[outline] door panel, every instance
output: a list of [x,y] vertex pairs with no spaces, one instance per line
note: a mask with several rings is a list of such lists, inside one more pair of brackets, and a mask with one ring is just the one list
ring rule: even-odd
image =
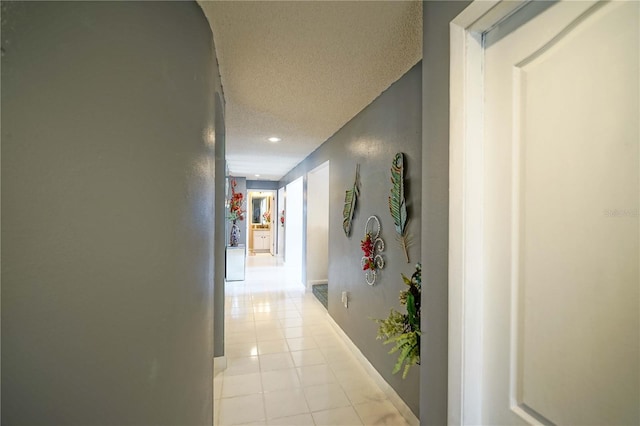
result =
[[[639,124],[639,42],[640,2],[562,2],[547,9],[498,40],[493,40],[485,51],[484,158],[483,298],[482,411],[483,424],[511,424],[534,421],[559,424],[638,424],[640,420],[639,235]],[[509,24],[505,20],[494,31]]]
[[[517,331],[522,342],[516,357],[520,368],[518,381],[522,403],[560,424],[630,424],[637,423],[638,387],[638,126],[638,67],[618,65],[633,60],[637,65],[638,43],[636,4],[615,4],[608,7],[592,7],[578,27],[557,39],[550,49],[521,67],[521,83],[516,96],[520,110],[521,183],[519,197],[519,274],[517,282],[521,296],[518,302],[521,321]],[[604,44],[602,34],[615,35]],[[629,214],[617,217],[616,210]]]

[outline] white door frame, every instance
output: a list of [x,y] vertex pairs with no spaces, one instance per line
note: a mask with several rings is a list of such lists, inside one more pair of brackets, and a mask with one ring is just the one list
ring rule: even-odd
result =
[[450,177],[449,228],[449,289],[448,424],[482,424],[482,355],[483,331],[482,327],[483,309],[483,177],[484,171],[483,158],[484,57],[483,34],[509,15],[525,5],[529,1],[514,1],[476,0],[450,23]]

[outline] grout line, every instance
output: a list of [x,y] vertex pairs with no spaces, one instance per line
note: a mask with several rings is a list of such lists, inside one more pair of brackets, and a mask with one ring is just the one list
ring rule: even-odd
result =
[[378,385],[399,412],[411,426],[418,426],[420,421],[406,404],[395,391],[372,365],[348,336],[329,314],[327,313],[328,320],[334,328],[336,332],[344,342],[350,351]]
[[[350,358],[363,368],[377,384],[377,381],[368,370],[366,365],[357,354],[345,339],[346,335],[340,334],[341,329],[336,329],[336,324],[315,296],[307,297],[307,293],[303,291],[303,287],[296,289],[276,290],[277,294],[270,293],[268,285],[252,286],[249,278],[240,289],[234,282],[234,294],[227,293],[227,297],[236,297],[242,301],[241,309],[249,309],[252,317],[251,322],[255,337],[255,345],[258,346],[258,332],[257,321],[271,321],[271,326],[263,328],[263,332],[272,328],[278,329],[282,331],[284,340],[287,351],[278,353],[286,353],[293,362],[293,352],[311,350],[318,351],[324,363],[308,365],[297,367],[294,361],[292,366],[299,384],[283,390],[297,390],[302,393],[307,411],[301,414],[311,416],[311,420],[315,424],[313,414],[323,411],[349,407],[354,411],[361,422],[365,424],[352,399],[347,392],[335,369],[339,363],[331,363],[324,352],[323,347],[332,346],[335,340],[336,347],[346,350]],[[337,407],[311,411],[305,388],[302,380],[301,369],[307,367],[316,367],[325,366],[331,373],[337,381],[323,385],[332,386],[336,385],[345,395],[349,405],[344,407]],[[266,320],[256,320],[254,303],[270,303],[276,307],[271,313],[274,319]],[[266,373],[263,369],[262,356],[271,354],[258,355],[258,367],[264,420],[265,424],[270,420],[267,416],[267,405],[262,374]],[[313,348],[298,347],[293,350],[289,340],[302,338],[313,343]],[[287,328],[302,328],[302,336],[289,339],[284,332]],[[285,327],[287,318],[280,315],[289,315],[288,311],[295,311],[297,316],[293,317],[293,326]],[[310,320],[315,324],[323,325],[313,331],[304,323]],[[401,415],[405,414],[396,405],[391,398],[387,398]],[[378,386],[379,390],[386,394],[386,387]],[[325,344],[321,345],[318,339],[320,335]],[[318,305],[323,309],[316,312]],[[272,371],[285,371],[281,369]]]

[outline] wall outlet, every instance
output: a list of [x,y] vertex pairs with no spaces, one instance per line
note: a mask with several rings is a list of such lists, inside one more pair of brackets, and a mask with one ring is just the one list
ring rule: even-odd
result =
[[348,308],[348,293],[345,291],[343,291],[342,294],[342,303],[343,303],[345,308]]

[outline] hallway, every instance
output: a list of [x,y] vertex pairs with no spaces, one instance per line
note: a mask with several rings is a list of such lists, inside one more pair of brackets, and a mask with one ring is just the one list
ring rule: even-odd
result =
[[214,413],[216,425],[254,424],[259,425],[389,425],[400,426],[409,424],[394,406],[335,330],[323,306],[294,279],[294,275],[277,258],[267,255],[248,256],[246,281],[226,283],[226,347],[227,369],[214,376]]

